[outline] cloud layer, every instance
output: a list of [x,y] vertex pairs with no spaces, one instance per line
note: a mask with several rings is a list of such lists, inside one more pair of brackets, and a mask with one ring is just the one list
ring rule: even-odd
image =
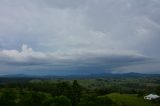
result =
[[1,0],[0,3],[0,67],[1,65],[0,73],[41,73],[80,73],[123,72],[127,72],[134,71],[138,72],[159,73],[159,67],[160,50],[158,46],[160,45],[159,41],[160,37],[159,35],[160,31],[160,13],[159,15],[160,7],[160,0],[147,0],[143,1],[135,0],[117,0],[119,1],[111,0],[84,0],[86,1],[78,0],[64,0],[60,1],[54,0]]

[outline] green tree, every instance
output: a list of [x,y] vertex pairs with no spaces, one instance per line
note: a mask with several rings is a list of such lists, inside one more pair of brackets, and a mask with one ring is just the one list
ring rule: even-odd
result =
[[57,96],[63,95],[69,97],[69,96],[71,93],[71,86],[66,82],[61,82],[63,83],[58,83],[57,85],[57,89],[55,93],[57,94]]
[[54,100],[53,103],[49,106],[71,106],[71,102],[70,99],[69,99],[65,96],[56,96],[55,98],[54,96]]
[[43,94],[42,93],[28,92],[29,93],[25,93],[22,95],[21,96],[20,100],[18,104],[20,105],[18,106],[42,106],[42,104],[46,98],[47,97]]
[[3,91],[1,96],[0,97],[0,106],[16,106],[16,101],[15,103],[16,98],[16,94],[12,91]]
[[100,104],[102,105],[100,106],[112,106],[113,102],[111,99],[106,96],[99,96],[101,97],[97,97],[97,105]]
[[95,95],[89,94],[91,95],[85,95],[82,97],[78,106],[112,106],[113,104],[112,100],[110,99],[106,96],[102,96],[98,97]]
[[77,105],[80,106],[98,106],[97,103],[97,99],[96,95],[84,95],[80,100],[79,104]]
[[71,94],[72,98],[71,96],[72,101],[72,105],[74,106],[78,106],[77,105],[80,100],[81,96],[81,91],[82,91],[81,87],[78,83],[77,80],[75,80],[73,81],[72,90],[72,96]]
[[54,104],[54,99],[52,98],[47,98],[45,101],[44,99],[43,106],[50,106]]
[[160,94],[160,87],[159,85],[156,89],[156,92],[159,96]]

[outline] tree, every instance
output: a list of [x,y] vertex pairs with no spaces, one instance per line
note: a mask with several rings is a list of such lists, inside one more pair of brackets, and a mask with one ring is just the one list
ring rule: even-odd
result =
[[25,93],[22,95],[21,96],[19,104],[18,102],[19,106],[42,106],[43,101],[46,99],[45,95],[41,93],[29,92],[27,93]]
[[77,80],[75,80],[73,81],[72,90],[72,95],[71,100],[72,98],[72,104],[73,106],[77,106],[78,102],[80,101],[81,93],[81,87],[78,83]]
[[63,83],[58,83],[57,86],[56,93],[55,91],[56,96],[64,95],[65,96],[69,97],[69,96],[71,93],[71,86],[66,82],[61,82]]
[[102,105],[100,106],[111,106],[113,103],[113,101],[109,98],[106,96],[99,96],[101,97],[97,97],[97,105],[100,104]]
[[84,95],[80,100],[79,104],[77,105],[80,106],[98,106],[97,103],[97,96],[95,95]]
[[58,96],[54,97],[53,104],[52,102],[51,106],[71,106],[71,101],[65,96]]
[[97,97],[96,95],[89,94],[91,95],[84,95],[81,99],[79,104],[77,105],[80,106],[112,106],[113,104],[112,100],[106,96],[101,96]]
[[0,106],[16,106],[16,101],[15,103],[16,97],[15,99],[16,95],[13,91],[3,91],[1,96],[0,97]]
[[160,87],[159,85],[156,89],[156,92],[159,96],[160,94]]
[[49,106],[53,105],[54,101],[54,99],[52,98],[47,98],[45,101],[44,99],[43,106]]

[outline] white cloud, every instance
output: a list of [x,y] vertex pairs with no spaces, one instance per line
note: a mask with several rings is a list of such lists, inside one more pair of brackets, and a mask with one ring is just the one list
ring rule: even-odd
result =
[[31,49],[33,48],[29,48],[27,45],[23,44],[25,45],[22,45],[21,51],[15,50],[4,50],[0,51],[0,57],[4,59],[5,57],[5,59],[9,59],[9,61],[21,62],[25,62],[29,61],[29,63],[31,59],[35,60],[33,59],[42,60],[47,58],[47,55],[41,52],[36,52]]

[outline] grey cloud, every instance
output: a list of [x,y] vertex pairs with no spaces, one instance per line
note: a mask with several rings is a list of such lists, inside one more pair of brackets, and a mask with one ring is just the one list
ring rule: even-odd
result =
[[47,0],[42,2],[45,3],[46,6],[49,6],[55,8],[63,8],[61,9],[67,8],[71,8],[75,9],[76,8],[83,7],[83,4],[84,6],[87,0],[75,0],[77,1],[73,0],[63,0],[59,1],[51,0]]
[[[84,50],[86,51],[80,52],[74,51],[66,53],[46,53],[34,51],[34,50],[26,45],[22,45],[22,49],[20,52],[16,50],[2,50],[0,53],[1,60],[0,63],[1,65],[13,67],[16,69],[20,69],[24,71],[31,70],[35,71],[36,70],[45,70],[65,72],[80,73],[83,69],[84,73],[96,73],[107,72],[111,72],[116,68],[126,66],[128,66],[145,62],[150,61],[151,59],[140,54],[136,53],[128,53],[130,52],[122,53],[110,53],[106,51],[98,51],[100,52],[94,51],[89,50],[91,51]],[[10,67],[9,69],[5,69],[7,70],[11,70]]]
[[[159,25],[158,18],[156,21],[155,18],[160,17],[159,12],[160,7],[159,9],[160,2],[158,1],[146,0],[148,1],[126,0],[113,1],[111,0],[102,0],[102,2],[101,2],[94,0],[97,2],[92,2],[92,5],[89,6],[92,7],[87,9],[86,15],[88,18],[87,22],[90,28],[92,28],[95,30],[101,31],[105,33],[109,33],[111,38],[111,39],[114,43],[112,46],[124,48],[128,48],[137,49],[141,51],[145,51],[144,53],[150,52],[152,48],[152,54],[159,52],[159,50],[153,48],[155,47],[153,46],[159,45],[157,41],[153,42],[157,39],[160,39],[159,36]],[[148,46],[145,45],[147,44]]]
[[[21,70],[36,70],[36,68],[40,70],[44,69],[49,70],[64,70],[62,69],[71,70],[106,70],[113,71],[115,68],[117,72],[120,67],[128,67],[133,64],[136,65],[151,60],[155,58],[160,59],[159,39],[160,21],[159,22],[160,14],[159,15],[160,7],[160,0],[147,0],[143,1],[135,0],[87,0],[61,0],[63,1],[52,0],[0,0],[0,40],[1,50],[8,50],[4,52],[9,52],[12,57],[5,57],[1,55],[1,60],[0,64],[13,65],[16,70],[19,66]],[[24,58],[21,54],[22,54],[20,47],[23,44],[27,44],[35,50],[31,52],[40,51],[41,54],[46,55],[46,59],[37,59],[35,55],[28,55]],[[13,60],[19,56],[23,61]],[[158,66],[153,69],[151,65],[152,70],[159,70]],[[140,68],[145,72],[145,65],[142,65],[144,69]],[[16,54],[17,56],[13,58],[13,54]],[[10,50],[16,50],[10,53]],[[126,71],[131,69],[127,68]],[[3,69],[4,71],[7,66]]]
[[121,73],[133,72],[144,73],[144,72],[149,74],[153,73],[157,73],[160,74],[159,67],[160,69],[160,61],[158,60],[159,61],[155,60],[154,61],[152,60],[151,60],[147,62],[143,62],[138,64],[134,64],[126,66],[121,66],[114,69],[113,68],[112,72],[118,73],[116,72]]

